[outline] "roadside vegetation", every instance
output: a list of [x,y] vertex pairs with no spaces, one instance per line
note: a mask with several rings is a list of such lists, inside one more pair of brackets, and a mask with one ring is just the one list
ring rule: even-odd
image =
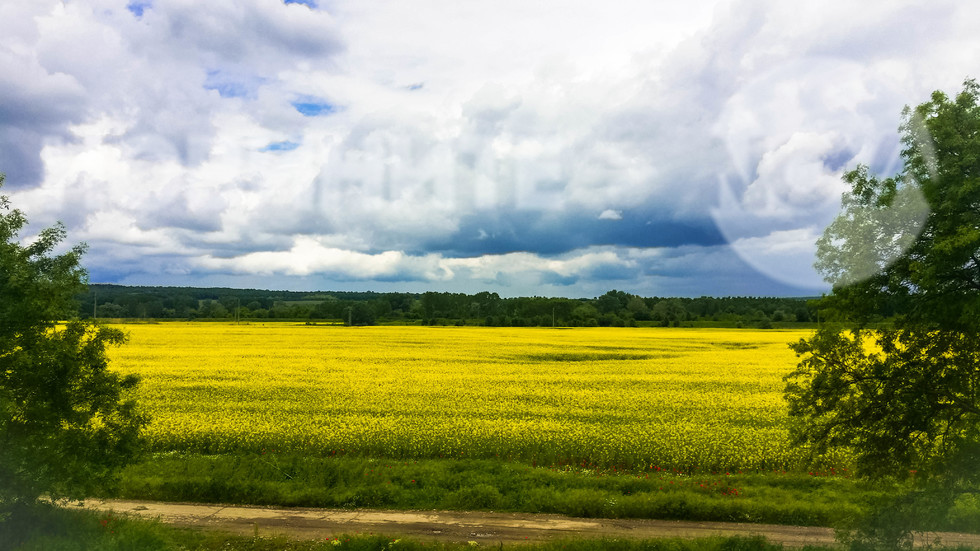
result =
[[[704,538],[690,540],[672,539],[645,540],[629,539],[576,539],[534,543],[505,544],[494,542],[459,542],[449,543],[379,535],[340,534],[318,540],[294,540],[283,537],[253,537],[167,526],[158,522],[93,511],[38,505],[30,512],[29,523],[0,523],[0,549],[17,549],[21,551],[269,551],[456,551],[483,548],[522,551],[782,551],[785,547],[767,542],[761,537]],[[801,551],[830,551],[828,547],[806,546]],[[936,551],[957,551],[951,548],[932,548]]]
[[[154,521],[94,511],[38,504],[17,522],[0,523],[0,549],[16,549],[20,551],[360,551],[458,551],[484,548],[515,551],[783,551],[787,549],[798,551],[832,551],[839,548],[813,545],[790,547],[771,543],[760,537],[722,537],[687,539],[634,539],[626,538],[564,539],[542,542],[508,544],[495,542],[444,542],[383,535],[343,534],[316,540],[297,540],[284,537],[247,536],[170,526]],[[932,546],[930,551],[972,551],[966,547]]]
[[[337,456],[323,458],[281,453],[220,455],[202,455],[165,453],[125,469],[118,490],[103,497],[168,501],[191,501],[301,507],[461,510],[563,514],[578,517],[611,518],[646,518],[823,526],[836,526],[864,516],[877,503],[898,489],[894,483],[873,483],[828,473],[716,473],[678,474],[662,471],[627,471],[611,468],[573,468],[566,466],[532,466],[522,463],[480,459],[436,459],[403,461],[385,458]],[[980,509],[975,502],[963,501],[945,518],[921,523],[916,528],[947,531],[977,532]]]

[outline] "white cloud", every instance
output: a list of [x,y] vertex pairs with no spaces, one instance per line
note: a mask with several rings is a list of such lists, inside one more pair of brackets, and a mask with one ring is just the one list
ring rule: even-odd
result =
[[[805,240],[813,238],[835,213],[840,171],[860,161],[886,171],[896,169],[898,114],[902,105],[925,100],[932,88],[954,89],[979,63],[974,45],[978,7],[958,2],[837,2],[801,6],[766,0],[676,4],[660,2],[565,3],[560,11],[516,0],[487,4],[429,2],[330,2],[318,10],[272,1],[156,1],[137,18],[122,0],[52,1],[0,5],[0,157],[15,201],[38,225],[64,219],[72,233],[93,245],[93,272],[153,281],[157,270],[309,277],[332,273],[347,280],[396,278],[480,286],[507,276],[527,287],[553,276],[583,292],[640,271],[683,266],[713,293],[713,243],[686,242],[682,231],[675,238],[684,255],[645,254],[616,242],[641,213],[655,223],[701,227],[713,214],[721,232],[749,264],[782,282],[808,282]],[[522,253],[501,244],[505,217],[530,221],[512,231],[541,232],[597,218],[607,222],[566,242],[556,256],[552,241],[534,250],[534,236],[521,235]],[[330,114],[304,117],[292,102],[323,102]],[[460,259],[454,245],[465,239],[483,244]],[[600,245],[612,245],[615,257],[589,257]],[[793,262],[776,263],[778,243]]]
[[603,248],[580,250],[555,258],[548,258],[529,253],[514,253],[464,258],[445,257],[435,254],[411,256],[398,251],[386,251],[372,254],[348,250],[324,244],[314,237],[297,237],[289,250],[251,252],[237,256],[224,258],[207,255],[188,257],[187,261],[192,268],[215,271],[220,273],[299,276],[320,275],[340,279],[393,280],[413,280],[431,282],[443,282],[458,279],[491,282],[504,276],[511,277],[515,276],[540,278],[549,274],[565,277],[580,277],[596,269],[607,267],[634,267],[636,262],[619,251]]
[[813,227],[774,232],[761,237],[740,238],[732,242],[733,249],[754,268],[780,282],[803,289],[817,290],[825,288],[825,284],[812,268],[816,250],[816,240],[820,233]]

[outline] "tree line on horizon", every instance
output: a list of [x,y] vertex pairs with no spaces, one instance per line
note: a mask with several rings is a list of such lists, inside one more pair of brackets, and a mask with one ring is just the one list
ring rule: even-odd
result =
[[643,297],[614,289],[596,298],[532,297],[503,298],[493,291],[471,294],[443,292],[310,292],[220,288],[156,287],[91,284],[86,292],[77,297],[80,318],[141,319],[203,319],[256,320],[271,319],[339,321],[356,325],[369,325],[377,323],[407,323],[429,325],[540,326],[663,326],[708,325],[767,328],[777,324],[816,322],[818,315],[812,300],[804,297]]

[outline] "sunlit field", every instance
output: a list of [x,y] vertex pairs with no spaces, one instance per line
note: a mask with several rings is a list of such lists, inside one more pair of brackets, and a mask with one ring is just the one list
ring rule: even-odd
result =
[[801,452],[788,446],[782,378],[797,361],[787,344],[807,334],[803,331],[615,328],[540,329],[464,327],[350,327],[268,324],[164,323],[125,326],[130,343],[111,352],[115,369],[142,375],[139,398],[152,419],[148,432],[151,449],[210,453],[278,451],[321,455],[352,454],[391,457],[497,457],[539,464],[594,465],[689,470],[788,470],[800,465]]

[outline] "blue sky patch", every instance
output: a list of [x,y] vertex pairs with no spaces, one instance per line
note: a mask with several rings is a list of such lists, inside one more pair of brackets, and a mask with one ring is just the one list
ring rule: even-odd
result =
[[205,79],[204,88],[210,90],[216,90],[222,98],[248,97],[253,96],[256,90],[262,83],[262,79],[254,77],[242,77],[237,75],[233,75],[219,70],[209,70]]
[[303,115],[309,117],[331,114],[337,110],[337,107],[323,100],[315,98],[304,98],[304,99],[291,102],[294,108]]
[[284,0],[284,4],[299,4],[304,5],[314,10],[317,6],[316,0]]
[[245,97],[248,93],[248,89],[244,84],[232,82],[212,83],[208,83],[206,82],[204,87],[209,90],[216,90],[222,98]]
[[126,9],[132,13],[138,18],[142,17],[143,13],[146,8],[152,8],[152,0],[133,0],[127,4]]
[[260,149],[260,151],[264,152],[268,152],[289,151],[296,149],[300,144],[296,142],[289,141],[275,142],[271,143]]

